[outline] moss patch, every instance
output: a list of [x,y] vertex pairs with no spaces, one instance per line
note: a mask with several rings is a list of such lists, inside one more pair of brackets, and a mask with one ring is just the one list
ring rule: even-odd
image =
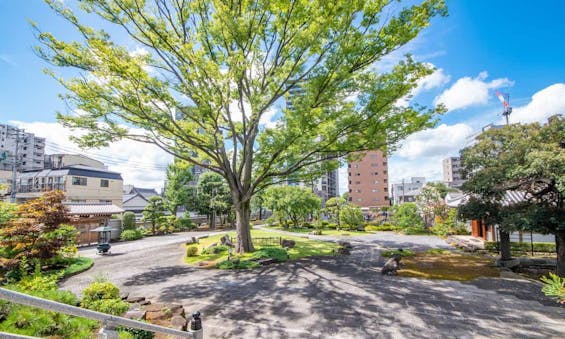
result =
[[[283,239],[294,240],[296,244],[294,248],[289,249],[288,252],[290,259],[296,259],[311,256],[320,256],[333,255],[339,246],[332,242],[318,241],[296,236],[283,235],[273,232],[258,230],[251,230],[252,237],[282,237]],[[184,257],[185,263],[202,267],[213,267],[216,263],[224,261],[228,259],[228,253],[224,252],[215,254],[201,254],[204,249],[215,243],[220,243],[220,239],[224,234],[220,234],[211,237],[199,239],[198,250],[199,255],[191,257]],[[241,255],[232,256],[244,260],[253,258],[254,253],[246,253]],[[255,246],[256,251],[262,248],[272,248],[276,246]],[[235,237],[235,232],[227,232],[228,236]]]
[[448,253],[440,254],[420,253],[414,256],[402,259],[403,268],[398,271],[398,276],[461,281],[466,281],[482,277],[499,277],[499,270],[493,266],[493,259],[481,257],[466,254]]

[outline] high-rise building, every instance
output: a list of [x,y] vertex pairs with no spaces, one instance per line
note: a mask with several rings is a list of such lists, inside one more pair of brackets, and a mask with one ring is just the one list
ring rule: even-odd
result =
[[349,201],[361,207],[372,208],[386,206],[390,205],[388,187],[388,164],[386,155],[376,149],[375,151],[368,151],[362,159],[352,162],[348,166]]
[[401,204],[405,202],[414,202],[419,194],[420,195],[422,187],[424,186],[426,182],[425,177],[413,177],[408,181],[402,180],[402,183],[395,183],[392,185],[393,201],[395,205]]
[[461,170],[462,170],[461,161],[461,157],[448,157],[450,158],[443,159],[442,163],[443,167],[443,180],[447,186],[452,187],[458,188],[463,184],[464,180],[463,181]]
[[37,137],[32,133],[28,133],[23,130],[16,127],[5,124],[0,124],[0,160],[0,170],[12,170],[13,163],[16,162],[18,171],[27,171],[43,169],[44,163],[45,143],[45,139]]

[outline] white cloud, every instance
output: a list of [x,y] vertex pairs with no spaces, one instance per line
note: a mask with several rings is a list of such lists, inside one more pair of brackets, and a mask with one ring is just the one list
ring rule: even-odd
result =
[[515,83],[507,78],[500,78],[487,82],[488,73],[484,71],[474,78],[464,77],[459,79],[449,88],[435,98],[434,103],[437,104],[444,104],[449,111],[466,108],[472,106],[487,104],[489,99],[489,91],[498,88],[511,86]]
[[277,111],[274,107],[270,107],[272,108],[267,109],[262,115],[260,119],[260,125],[264,125],[267,128],[272,128],[276,127],[276,126],[278,119],[275,118],[276,113],[277,115]]
[[129,140],[124,140],[112,143],[108,148],[81,150],[68,139],[72,135],[78,136],[84,133],[79,131],[72,131],[57,123],[43,122],[32,122],[10,121],[9,123],[24,129],[28,132],[34,133],[36,136],[46,138],[47,143],[46,148],[46,154],[59,153],[77,153],[92,157],[104,162],[108,167],[109,170],[121,173],[124,180],[124,184],[133,184],[137,186],[144,187],[154,188],[159,191],[163,186],[165,175],[165,168],[168,163],[172,162],[172,156],[171,156],[156,146]]
[[556,114],[565,114],[565,83],[556,83],[537,92],[533,95],[531,100],[527,105],[514,108],[510,118],[510,122],[519,122],[526,123],[538,121],[539,122],[543,122],[550,116]]
[[430,181],[442,179],[442,159],[451,156],[457,156],[459,152],[467,143],[466,137],[471,134],[473,130],[469,125],[462,123],[453,125],[442,124],[435,128],[422,131],[409,136],[403,143],[401,148],[390,157],[389,164],[389,181],[392,183],[398,182],[405,178],[409,178],[415,176],[425,176]]
[[[444,86],[450,81],[450,76],[446,74],[442,68],[436,69],[433,73],[417,81],[417,85],[410,93],[408,96],[404,97],[397,101],[396,105],[403,107],[407,107],[411,100],[416,97],[420,94],[427,91]],[[433,64],[429,63],[427,65],[431,67],[435,67]]]

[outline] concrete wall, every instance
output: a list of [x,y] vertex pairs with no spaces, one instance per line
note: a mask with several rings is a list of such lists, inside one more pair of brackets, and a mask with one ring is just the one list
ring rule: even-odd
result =
[[[104,179],[92,177],[82,177],[86,178],[87,182],[85,186],[81,185],[73,185],[73,176],[70,175],[65,177],[65,186],[66,198],[69,202],[90,203],[95,204],[102,203],[103,200],[110,200],[111,204],[121,207],[122,205],[122,192],[123,182],[122,180],[108,179]],[[101,187],[101,180],[108,180],[109,183],[108,187]]]

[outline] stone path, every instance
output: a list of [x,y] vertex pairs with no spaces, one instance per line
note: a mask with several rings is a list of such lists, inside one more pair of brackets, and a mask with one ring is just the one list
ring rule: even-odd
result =
[[[225,271],[195,269],[182,264],[183,247],[181,236],[178,242],[159,244],[120,255],[97,258],[95,266],[91,270],[65,281],[62,287],[78,292],[97,274],[107,274],[120,288],[133,294],[141,294],[156,301],[181,303],[188,312],[198,309],[202,312],[206,338],[255,338],[445,338],[556,338],[565,336],[565,308],[541,305],[535,297],[523,299],[511,294],[497,293],[502,285],[513,286],[517,282],[510,279],[495,279],[497,286],[492,291],[486,282],[479,284],[382,276],[379,271],[384,259],[379,256],[381,247],[426,247],[442,240],[385,234],[367,237],[349,237],[355,245],[351,256],[314,258],[274,265],[257,270]],[[525,280],[518,280],[533,293],[540,290],[537,283]]]

